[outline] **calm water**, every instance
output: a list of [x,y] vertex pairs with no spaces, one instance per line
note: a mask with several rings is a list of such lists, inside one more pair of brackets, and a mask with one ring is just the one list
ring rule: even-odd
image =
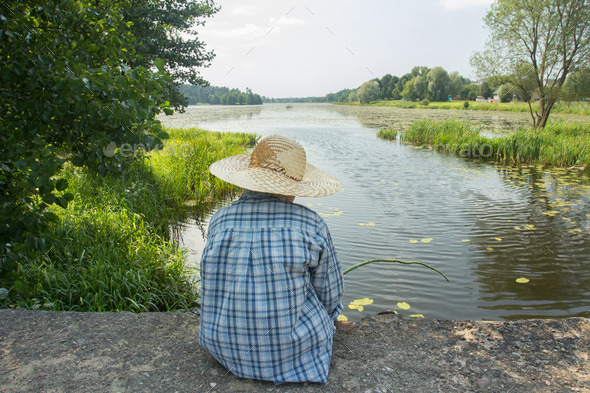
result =
[[[500,320],[543,317],[590,316],[590,189],[588,177],[578,172],[544,169],[540,167],[513,167],[471,161],[416,146],[376,139],[374,127],[391,126],[401,130],[418,117],[447,118],[452,116],[470,118],[484,125],[490,134],[502,133],[528,121],[528,114],[501,113],[350,107],[320,104],[276,105],[258,107],[205,107],[189,108],[186,113],[162,119],[165,125],[180,127],[198,127],[211,130],[252,132],[265,136],[278,133],[297,139],[305,148],[310,162],[338,178],[343,189],[332,196],[321,198],[297,198],[296,202],[310,207],[322,215],[328,222],[343,268],[368,259],[387,258],[424,262],[442,271],[452,282],[447,282],[438,274],[418,265],[374,264],[359,268],[345,276],[344,314],[351,320],[357,320],[368,313],[389,310],[435,318]],[[185,245],[190,248],[192,261],[197,264],[204,243],[203,232],[207,222],[208,216],[198,225],[187,223],[184,234]],[[370,298],[375,301],[361,312],[347,308],[348,303],[357,298]],[[403,311],[396,305],[405,301],[412,308]],[[517,283],[516,278],[528,278],[529,283]]]

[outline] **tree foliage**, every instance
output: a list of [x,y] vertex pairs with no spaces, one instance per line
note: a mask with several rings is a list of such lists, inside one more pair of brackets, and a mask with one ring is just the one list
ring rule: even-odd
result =
[[189,85],[180,85],[180,91],[186,96],[189,105],[203,104],[220,105],[236,105],[240,104],[247,105],[261,105],[263,101],[260,95],[254,93],[248,87],[244,93],[238,89],[232,89],[225,87],[219,87],[209,86],[209,87]]
[[381,91],[378,82],[374,80],[364,82],[359,89],[357,93],[358,99],[360,103],[365,104],[380,98]]
[[427,73],[428,86],[428,90],[431,97],[433,101],[446,101],[450,93],[451,87],[451,80],[448,73],[444,68],[440,67],[436,67],[431,70]]
[[66,206],[72,196],[67,193],[67,182],[59,177],[59,171],[66,162],[85,167],[96,173],[125,170],[129,160],[116,152],[125,144],[147,147],[157,145],[166,135],[155,117],[162,109],[171,112],[164,97],[164,86],[172,81],[163,69],[164,60],[154,59],[155,67],[130,66],[141,57],[134,49],[136,41],[122,15],[82,0],[47,0],[42,2],[35,1],[3,2],[0,8],[0,272],[13,269],[16,248],[44,248],[49,240],[38,235],[48,220],[55,217],[47,208],[52,205]]
[[[569,74],[588,65],[590,58],[590,2],[586,0],[496,0],[484,20],[490,32],[490,38],[484,51],[475,54],[472,58],[472,64],[482,77],[496,77],[502,75],[509,75],[511,84],[518,86],[524,81],[528,83],[531,74],[535,84],[534,94],[538,97],[539,105],[538,111],[534,111],[530,106],[534,128],[543,128],[546,124],[552,108],[562,92],[562,88]],[[522,67],[526,63],[530,67]]]
[[205,43],[199,40],[197,34],[197,29],[205,24],[205,19],[211,16],[219,10],[212,0],[98,0],[97,4],[104,11],[116,11],[123,16],[123,20],[131,22],[129,31],[136,38],[134,49],[137,55],[130,59],[129,65],[134,68],[141,66],[147,68],[151,67],[156,59],[164,60],[166,71],[173,77],[164,86],[166,92],[165,96],[174,108],[181,108],[186,105],[186,99],[180,91],[179,86],[185,83],[193,85],[207,86],[209,84],[199,75],[199,68],[208,67],[214,56],[214,52],[206,50]]
[[[410,101],[446,101],[449,95],[456,97],[475,99],[476,95],[482,95],[490,98],[492,94],[489,83],[484,81],[481,85],[477,85],[469,90],[463,89],[472,82],[455,72],[449,74],[441,67],[435,67],[434,72],[429,68],[424,66],[416,66],[408,73],[400,77],[389,74],[384,75],[381,79],[373,79],[379,88],[379,96],[370,100],[397,100],[402,99]],[[359,102],[364,96],[359,94],[361,88],[353,89],[344,89],[336,93],[327,94],[322,101],[333,102]],[[478,94],[472,94],[476,89]]]
[[505,83],[507,84],[504,84],[498,88],[497,92],[500,102],[505,103],[513,101],[514,95],[515,94],[514,89],[514,85],[510,83]]
[[590,99],[590,68],[583,68],[569,75],[564,86],[564,90],[562,95],[566,100],[571,101],[586,99],[586,100]]
[[410,80],[405,83],[403,90],[401,93],[401,95],[405,101],[413,101],[419,99],[419,97],[416,91],[415,85],[416,79],[419,77],[415,76]]

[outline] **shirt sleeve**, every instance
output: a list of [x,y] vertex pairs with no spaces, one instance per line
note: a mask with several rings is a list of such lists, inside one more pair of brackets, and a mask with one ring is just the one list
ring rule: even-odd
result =
[[317,267],[310,271],[311,282],[318,297],[326,309],[331,319],[335,321],[343,308],[341,301],[344,289],[342,270],[329,232],[326,225],[318,236],[317,240],[322,247]]

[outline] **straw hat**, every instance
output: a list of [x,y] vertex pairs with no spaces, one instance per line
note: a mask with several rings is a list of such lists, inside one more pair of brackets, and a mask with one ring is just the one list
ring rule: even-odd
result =
[[309,197],[317,197],[330,195],[336,192],[339,188],[337,179],[318,169],[306,162],[306,154],[304,148],[296,141],[282,135],[274,135],[262,139],[256,146],[251,154],[236,155],[218,161],[209,166],[209,171],[218,178],[230,183],[249,190],[290,196]]

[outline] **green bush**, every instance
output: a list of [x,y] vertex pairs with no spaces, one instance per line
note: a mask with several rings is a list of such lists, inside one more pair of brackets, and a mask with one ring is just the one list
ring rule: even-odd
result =
[[67,163],[59,175],[68,180],[70,189],[74,196],[67,209],[49,208],[58,218],[46,228],[44,235],[56,239],[46,252],[30,251],[19,255],[19,267],[16,280],[0,280],[0,286],[9,289],[8,298],[0,301],[1,306],[12,304],[27,308],[78,311],[167,311],[188,308],[199,298],[192,278],[193,273],[186,265],[186,256],[172,234],[178,232],[179,220],[187,213],[189,204],[191,214],[198,215],[212,206],[213,202],[236,190],[234,186],[216,181],[208,172],[208,165],[225,156],[243,153],[256,142],[256,136],[251,134],[207,132],[202,130],[182,130],[170,129],[171,137],[162,150],[152,151],[146,158],[135,163],[123,175],[111,174],[103,176]]
[[[133,49],[135,41],[129,30],[129,25],[120,14],[95,7],[95,2],[76,0],[49,0],[42,2],[31,1],[3,2],[0,11],[0,120],[0,276],[15,269],[18,263],[16,256],[27,250],[49,250],[51,243],[44,229],[48,222],[57,218],[52,206],[66,207],[74,195],[68,190],[68,180],[59,174],[66,162],[87,167],[98,173],[126,172],[131,161],[117,154],[105,154],[104,148],[111,143],[120,146],[126,143],[155,146],[166,136],[155,116],[162,110],[169,111],[168,103],[162,99],[163,85],[171,80],[163,71],[153,71],[143,67],[128,67],[137,57]],[[156,58],[155,64],[160,70],[165,64]]]

